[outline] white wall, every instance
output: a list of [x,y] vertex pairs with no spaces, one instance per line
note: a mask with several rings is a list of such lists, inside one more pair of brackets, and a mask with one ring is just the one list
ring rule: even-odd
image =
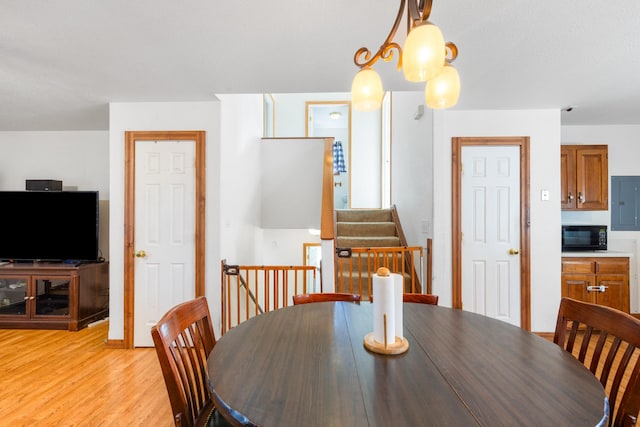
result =
[[[352,130],[347,168],[350,175],[349,203],[351,208],[381,208],[381,116],[380,111],[372,112],[359,112],[352,110],[351,126]],[[272,94],[274,100],[275,132],[275,137],[298,137],[305,136],[306,112],[305,103],[316,101],[350,101],[350,93],[315,93],[311,94]]]
[[103,257],[108,259],[109,247],[108,231],[109,227],[109,169],[108,154],[109,150],[108,131],[49,131],[45,132],[0,132],[0,190],[25,191],[25,179],[51,179],[63,181],[63,190],[74,190],[99,191],[99,214],[100,218],[99,231],[99,247]]
[[124,140],[125,131],[190,130],[204,130],[206,134],[206,191],[207,195],[206,212],[206,287],[212,315],[219,323],[220,311],[220,250],[219,211],[220,189],[220,104],[216,101],[206,102],[172,103],[110,103],[109,141],[110,213],[110,307],[109,340],[121,340],[124,336],[123,290],[124,276]]
[[367,112],[360,112],[352,110],[352,129],[350,171],[350,208],[381,208],[382,145],[381,124],[381,111]]
[[433,189],[432,181],[433,157],[433,115],[427,112],[420,119],[415,119],[418,106],[424,104],[424,92],[393,92],[392,97],[391,173],[391,203],[396,205],[403,229],[410,246],[419,246],[426,247],[426,239],[431,237]]
[[286,265],[299,266],[304,264],[303,247],[303,243],[320,243],[320,239],[318,235],[313,235],[306,229],[265,229],[263,232],[263,239],[264,255],[262,260],[262,264],[267,265]]
[[[451,138],[461,136],[530,136],[530,167],[531,273],[531,331],[550,332],[554,330],[561,293],[560,285],[561,257],[560,212],[559,206],[560,190],[560,110],[496,111],[434,111],[434,160],[433,170],[434,204],[433,251],[434,279],[433,283],[434,293],[440,294],[441,305],[450,306],[452,297],[451,286],[452,275],[451,264],[452,255],[451,238]],[[540,192],[549,189],[551,197],[549,201],[540,201]]]
[[[221,112],[221,126],[219,147],[221,160],[217,169],[207,168],[209,173],[218,175],[220,182],[218,208],[220,212],[220,234],[217,238],[220,246],[220,258],[216,260],[219,265],[221,258],[232,264],[252,264],[260,261],[262,244],[260,225],[261,210],[260,201],[260,167],[261,163],[260,150],[262,130],[262,95],[239,95],[219,95]],[[218,284],[214,289],[220,289]]]
[[[563,126],[561,134],[562,144],[587,144],[608,145],[608,166],[609,176],[640,176],[640,164],[638,160],[640,156],[640,125],[610,125],[608,126]],[[572,211],[563,211],[561,215],[563,224],[603,224],[609,227],[608,243],[609,249],[629,252],[634,256],[630,260],[630,312],[635,313],[640,312],[640,295],[638,275],[640,268],[640,231],[610,231],[611,221],[610,210],[605,211],[588,211],[584,212]],[[609,197],[611,197],[611,182],[609,178]]]
[[307,136],[305,132],[307,119],[306,114],[306,102],[327,101],[350,101],[350,93],[295,93],[293,94],[271,94],[274,101],[274,136],[282,138],[287,137],[302,137]]

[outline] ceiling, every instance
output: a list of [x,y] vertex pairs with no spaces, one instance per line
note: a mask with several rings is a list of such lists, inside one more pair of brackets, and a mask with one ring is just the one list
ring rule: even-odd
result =
[[[47,0],[2,0],[0,19],[0,131],[41,130],[108,130],[108,102],[213,101],[217,93],[268,93],[348,92],[357,68],[353,62],[354,51],[363,46],[376,51],[390,32],[400,0],[275,0],[258,2],[187,0],[67,0],[61,3]],[[562,125],[640,124],[640,1],[619,0],[612,4],[593,0],[434,0],[430,21],[440,26],[446,40],[454,42],[460,50],[456,62],[463,88],[456,110],[499,109],[561,109],[574,105],[573,111],[561,113]],[[375,67],[382,77],[386,91],[423,91],[423,84],[405,82],[394,58],[389,64],[379,60]],[[395,40],[402,43],[406,35],[403,24]]]

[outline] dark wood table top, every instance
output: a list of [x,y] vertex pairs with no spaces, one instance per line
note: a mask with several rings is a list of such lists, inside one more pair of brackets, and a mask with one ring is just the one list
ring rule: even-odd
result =
[[595,426],[603,419],[606,398],[604,390],[596,378],[578,361],[555,344],[512,325],[473,313],[430,305],[404,303],[404,334],[410,346],[406,353],[390,356],[370,352],[363,345],[363,337],[373,330],[373,306],[367,302],[360,304],[327,302],[294,306],[259,315],[233,328],[218,341],[208,360],[212,391],[226,404],[252,421],[263,426],[382,426],[389,427],[412,426]]

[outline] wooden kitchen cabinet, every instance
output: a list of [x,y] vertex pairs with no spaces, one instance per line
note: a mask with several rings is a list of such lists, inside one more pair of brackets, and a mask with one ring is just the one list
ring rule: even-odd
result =
[[597,304],[609,306],[620,310],[629,313],[630,309],[629,300],[629,257],[562,257],[562,296]]
[[604,145],[561,145],[561,210],[608,210],[608,147]]

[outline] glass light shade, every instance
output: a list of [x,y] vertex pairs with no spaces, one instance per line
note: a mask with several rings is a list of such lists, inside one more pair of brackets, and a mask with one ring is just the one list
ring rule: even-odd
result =
[[460,94],[460,79],[457,70],[452,66],[447,64],[443,69],[441,73],[427,82],[425,90],[425,100],[427,105],[433,109],[444,109],[456,105]]
[[384,94],[381,79],[377,72],[370,68],[363,68],[355,76],[352,84],[351,95],[352,106],[358,111],[375,111],[381,107],[382,99]]
[[402,66],[404,74],[406,80],[414,82],[423,82],[434,78],[442,69],[445,63],[446,48],[443,36],[439,28],[432,24],[425,24],[415,27],[410,31],[403,47]]

